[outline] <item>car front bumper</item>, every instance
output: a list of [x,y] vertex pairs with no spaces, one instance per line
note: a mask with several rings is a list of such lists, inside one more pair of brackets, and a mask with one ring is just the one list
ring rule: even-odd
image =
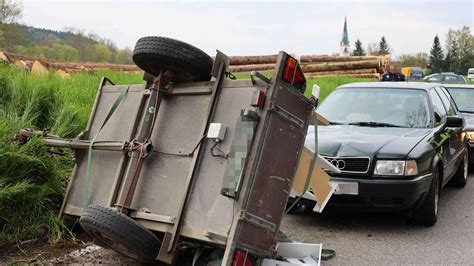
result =
[[368,211],[392,212],[403,211],[415,208],[420,204],[424,202],[425,195],[429,191],[433,175],[431,173],[404,180],[375,178],[371,179],[359,179],[348,177],[332,177],[330,181],[337,182],[358,182],[358,191],[357,195],[343,194],[333,195],[327,204],[330,206],[348,207]]
[[469,142],[468,146],[469,145],[468,153],[469,155],[469,163],[472,164],[474,163],[474,143]]

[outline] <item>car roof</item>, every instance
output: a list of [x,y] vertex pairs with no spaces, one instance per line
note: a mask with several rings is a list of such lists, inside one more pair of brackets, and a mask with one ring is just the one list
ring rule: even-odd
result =
[[438,83],[416,82],[357,82],[355,83],[351,83],[340,86],[336,89],[349,88],[389,88],[410,89],[414,89],[429,90],[429,89],[434,87],[443,86],[443,85]]
[[427,76],[425,77],[429,77],[437,75],[448,76],[463,76],[458,74],[457,74],[453,72],[443,72],[441,73],[434,73]]
[[449,88],[465,88],[474,89],[474,84],[457,84],[453,83],[455,84],[443,84],[444,87]]

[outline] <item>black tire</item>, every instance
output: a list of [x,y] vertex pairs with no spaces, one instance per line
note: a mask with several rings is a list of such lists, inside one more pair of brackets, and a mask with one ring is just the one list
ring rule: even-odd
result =
[[81,217],[79,221],[83,229],[96,240],[97,244],[107,248],[113,249],[117,252],[129,257],[136,259],[141,262],[153,262],[158,254],[162,242],[150,231],[127,216],[114,210],[97,205],[93,205],[86,208],[84,213]]
[[161,69],[165,69],[170,76],[170,81],[175,82],[210,81],[213,62],[211,57],[201,50],[189,44],[176,40],[164,37],[150,36],[141,38],[137,41],[133,53],[133,60],[138,67],[147,72],[155,76],[159,74]]
[[413,215],[413,223],[426,226],[432,226],[436,223],[437,219],[438,211],[438,205],[440,193],[441,186],[440,185],[438,168],[433,173],[433,177],[428,194],[423,204]]
[[456,187],[461,188],[465,186],[467,182],[468,174],[469,160],[467,152],[463,155],[463,159],[459,166],[457,171],[454,176],[453,176],[449,182],[449,185]]

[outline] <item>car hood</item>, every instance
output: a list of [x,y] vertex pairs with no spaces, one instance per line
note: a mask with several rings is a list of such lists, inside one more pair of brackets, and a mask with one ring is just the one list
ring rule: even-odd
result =
[[[336,125],[332,126],[318,126],[318,146],[320,155],[335,157],[353,157],[357,156],[372,157],[391,159],[404,159],[415,146],[430,133],[430,129],[397,128],[389,127],[365,127],[345,125]],[[305,143],[305,147],[314,152],[314,126],[310,126],[308,132]]]
[[465,121],[465,130],[473,131],[474,129],[474,114],[468,113],[463,113],[463,114]]

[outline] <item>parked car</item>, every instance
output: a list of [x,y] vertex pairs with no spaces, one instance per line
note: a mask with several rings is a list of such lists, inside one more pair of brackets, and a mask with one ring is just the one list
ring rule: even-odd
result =
[[404,74],[402,73],[397,73],[387,72],[382,75],[381,81],[405,81],[406,79]]
[[[430,226],[436,223],[438,212],[438,201],[441,190],[448,182],[459,187],[464,187],[467,181],[468,165],[467,141],[463,130],[464,120],[445,88],[439,84],[414,82],[398,83],[376,82],[372,83],[353,83],[339,87],[327,97],[316,111],[331,122],[329,126],[318,126],[318,145],[319,153],[341,170],[341,174],[329,173],[332,181],[338,184],[339,189],[328,204],[357,208],[368,211],[407,212],[415,223]],[[315,146],[309,139],[312,134],[308,133],[305,146]]]
[[474,68],[470,68],[468,71],[468,79],[472,81],[474,80]]
[[448,72],[444,73],[438,73],[427,76],[422,80],[429,82],[448,83],[467,83],[467,82],[463,76],[461,75],[456,74],[452,72]]
[[466,134],[469,144],[469,159],[470,163],[474,163],[474,85],[462,84],[447,84],[446,87],[450,93],[454,100],[459,110],[464,116],[466,124],[465,126]]

